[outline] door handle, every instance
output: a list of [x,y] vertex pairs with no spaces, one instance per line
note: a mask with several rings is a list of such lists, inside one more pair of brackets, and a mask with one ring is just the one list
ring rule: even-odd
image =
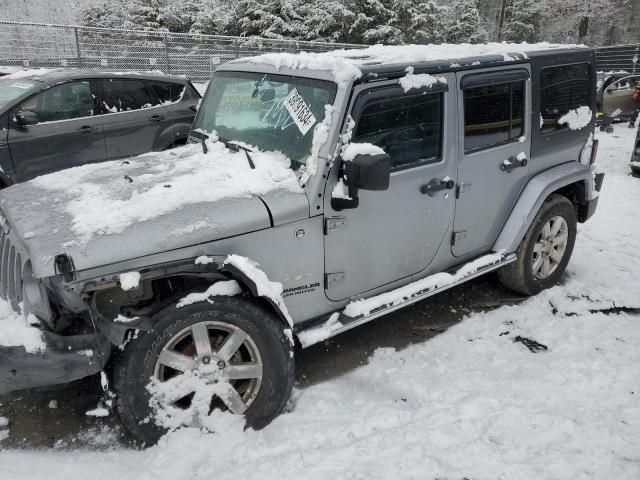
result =
[[88,134],[93,132],[95,130],[90,126],[86,126],[86,125],[77,129],[77,133],[82,134]]
[[163,115],[155,114],[157,115],[153,115],[148,119],[152,122],[159,122],[163,120],[164,120],[165,117]]
[[500,165],[500,169],[505,172],[510,173],[516,168],[525,167],[528,165],[528,160],[525,158],[519,159],[513,156],[508,159],[504,161]]
[[427,195],[432,196],[436,193],[443,190],[450,190],[454,188],[455,182],[448,177],[441,179],[432,179],[427,184],[420,186],[420,192]]

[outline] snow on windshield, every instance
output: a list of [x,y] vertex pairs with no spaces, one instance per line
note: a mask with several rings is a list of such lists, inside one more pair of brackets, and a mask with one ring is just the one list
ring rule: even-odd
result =
[[373,64],[389,64],[412,63],[469,58],[480,56],[500,56],[506,61],[513,61],[527,57],[527,52],[563,48],[577,48],[577,45],[550,44],[546,42],[533,44],[523,43],[452,44],[384,46],[378,45],[362,49],[345,50],[317,53],[302,52],[298,54],[286,53],[273,53],[252,57],[248,60],[254,63],[271,65],[277,69],[285,67],[295,70],[315,70],[331,72],[335,80],[341,84],[357,79],[362,75],[361,67]]
[[36,178],[32,183],[51,192],[54,199],[62,203],[63,207],[72,219],[71,229],[78,237],[78,241],[85,244],[95,235],[117,234],[122,232],[134,223],[147,221],[177,210],[186,205],[217,201],[224,198],[234,198],[265,194],[271,191],[282,189],[294,192],[301,192],[297,177],[290,167],[290,161],[283,155],[277,152],[262,152],[255,149],[251,154],[255,169],[249,165],[244,151],[232,152],[219,142],[207,141],[208,153],[204,155],[200,145],[190,145],[165,152],[141,155],[125,161],[114,161],[78,167]]

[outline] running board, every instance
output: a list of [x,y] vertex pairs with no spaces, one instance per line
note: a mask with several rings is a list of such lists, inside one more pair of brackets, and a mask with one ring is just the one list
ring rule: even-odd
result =
[[364,324],[377,318],[435,295],[511,263],[517,259],[514,253],[507,255],[491,254],[479,258],[462,266],[454,273],[438,273],[416,281],[407,285],[373,297],[350,302],[343,311],[332,314],[328,321],[318,326],[309,327],[296,334],[303,348],[305,348]]

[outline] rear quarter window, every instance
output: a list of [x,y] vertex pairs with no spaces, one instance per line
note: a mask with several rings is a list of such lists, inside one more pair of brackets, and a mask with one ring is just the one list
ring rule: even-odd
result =
[[149,81],[148,83],[151,89],[152,89],[162,105],[167,105],[180,102],[184,95],[187,89],[186,85],[171,82],[153,81]]
[[577,64],[553,66],[542,69],[540,83],[541,110],[540,129],[542,133],[550,133],[570,128],[567,123],[559,123],[558,120],[570,111],[586,106],[590,108],[592,95],[591,88],[592,83],[591,72],[591,66],[587,63],[577,63]]

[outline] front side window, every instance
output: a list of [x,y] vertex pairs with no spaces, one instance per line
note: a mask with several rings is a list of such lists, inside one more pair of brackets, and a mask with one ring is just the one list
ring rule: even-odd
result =
[[104,79],[102,82],[102,103],[105,113],[115,113],[133,111],[149,108],[157,105],[157,101],[153,99],[144,81],[132,79]]
[[506,83],[473,87],[464,89],[464,134],[465,152],[487,148],[517,140],[524,132],[524,113],[525,81],[515,81]]
[[37,82],[26,79],[17,79],[13,80],[9,78],[0,79],[0,109],[4,108],[20,97],[36,90],[39,83]]
[[358,118],[353,137],[353,142],[364,143],[370,143],[380,147],[391,157],[392,167],[396,169],[409,167],[419,164],[435,163],[441,159],[442,151],[442,133],[443,93],[438,93],[372,99],[365,104]]
[[193,127],[208,133],[215,132],[221,139],[240,142],[253,146],[262,151],[279,151],[288,157],[293,163],[292,167],[296,169],[305,164],[310,155],[314,129],[316,125],[325,119],[325,105],[333,105],[337,86],[332,82],[288,76],[259,73],[231,72],[217,72],[211,81],[196,118]]
[[541,70],[541,133],[548,133],[568,128],[568,123],[558,123],[559,119],[571,110],[575,110],[583,106],[591,106],[591,78],[590,65],[586,63],[549,67]]
[[42,123],[88,117],[94,115],[93,106],[93,99],[89,81],[76,81],[54,86],[30,98],[21,104],[19,108],[20,111],[31,111],[36,115],[37,123]]

